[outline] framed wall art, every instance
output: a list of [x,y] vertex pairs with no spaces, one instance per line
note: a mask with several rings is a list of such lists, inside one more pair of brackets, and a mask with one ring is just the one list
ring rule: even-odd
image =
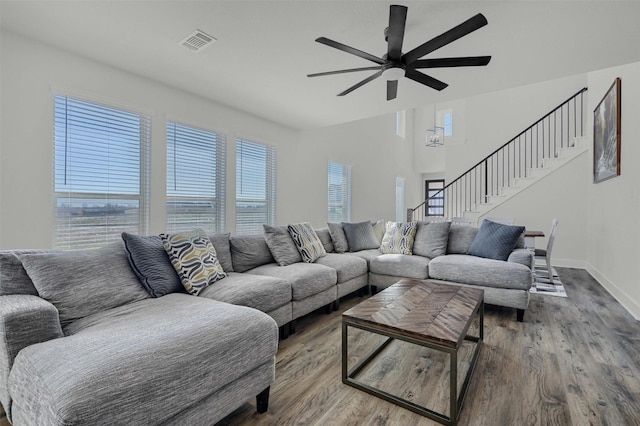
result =
[[620,175],[621,141],[621,79],[617,78],[608,90],[603,98],[597,106],[594,111],[594,183],[598,183],[603,181]]

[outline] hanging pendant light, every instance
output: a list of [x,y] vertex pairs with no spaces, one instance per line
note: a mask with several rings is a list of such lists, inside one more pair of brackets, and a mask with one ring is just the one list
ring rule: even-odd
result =
[[428,128],[425,132],[425,138],[426,140],[425,145],[428,147],[436,147],[444,145],[444,127],[437,126],[436,113],[437,109],[434,103],[434,111],[433,128]]

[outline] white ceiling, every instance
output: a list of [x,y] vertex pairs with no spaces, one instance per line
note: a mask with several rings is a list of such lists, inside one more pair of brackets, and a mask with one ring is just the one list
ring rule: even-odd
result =
[[[385,81],[380,78],[343,97],[335,95],[368,76],[369,72],[312,78],[305,77],[309,73],[374,65],[367,61],[314,42],[317,37],[324,36],[376,55],[383,55],[387,49],[382,30],[388,25],[389,1],[185,1],[125,0],[64,1],[0,0],[2,28],[72,51],[99,61],[294,128],[320,127],[493,91],[640,61],[640,1],[403,1],[408,13],[403,51],[408,51],[480,12],[488,18],[488,25],[430,54],[424,58],[491,55],[493,61],[486,67],[430,69],[429,74],[448,83],[449,87],[439,92],[404,78],[400,81],[397,100],[387,101]],[[218,42],[194,54],[177,43],[197,28],[217,38]]]

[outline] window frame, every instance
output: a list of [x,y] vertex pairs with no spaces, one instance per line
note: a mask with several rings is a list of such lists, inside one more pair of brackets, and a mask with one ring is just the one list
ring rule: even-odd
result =
[[[328,193],[327,198],[327,221],[336,223],[343,222],[350,222],[352,213],[352,166],[348,164],[332,161],[328,161],[327,170]],[[335,194],[331,188],[332,183],[336,185],[332,180],[332,176],[335,178],[340,175],[340,182],[337,184],[341,186],[341,200],[332,201],[332,194]],[[332,205],[337,209],[338,207],[342,212],[341,217],[331,215]],[[336,169],[340,169],[338,174]],[[332,171],[337,174],[332,175]]]
[[[445,190],[444,192],[445,184],[445,179],[429,179],[425,181],[425,206],[424,213],[425,217],[445,217]],[[439,190],[441,195],[431,200],[441,200],[441,204],[435,205],[430,205],[430,193],[432,190],[436,194]],[[441,214],[432,214],[429,209],[441,210]],[[438,187],[433,188],[434,185]]]

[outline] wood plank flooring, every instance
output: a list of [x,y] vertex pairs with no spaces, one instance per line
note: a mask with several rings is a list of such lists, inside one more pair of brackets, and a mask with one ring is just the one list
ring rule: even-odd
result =
[[[485,310],[485,340],[460,418],[460,425],[581,425],[640,425],[640,324],[583,269],[557,268],[568,294],[568,299],[533,294],[523,323],[517,323],[515,310],[488,306]],[[296,334],[281,342],[277,357],[276,376],[267,413],[260,415],[255,412],[254,401],[248,402],[217,425],[438,425],[433,421],[341,383],[341,312],[359,303],[363,298],[352,296],[341,302],[340,311],[331,314],[313,313],[299,321]],[[361,372],[368,379],[419,403],[435,403],[435,409],[447,411],[447,359],[424,348],[395,341],[379,355],[379,361]],[[377,343],[372,336],[360,336],[354,334],[349,350],[365,352]]]
[[[568,299],[533,294],[523,323],[517,323],[515,310],[486,306],[485,311],[485,339],[460,417],[460,425],[510,426],[515,425],[640,425],[640,322],[635,320],[585,270],[557,268],[567,292]],[[217,425],[438,425],[433,421],[341,383],[341,312],[363,301],[361,297],[351,296],[341,301],[340,310],[327,315],[321,312],[313,313],[298,321],[297,333],[282,341],[277,355],[276,376],[267,413],[260,415],[255,412],[255,400],[247,402]],[[443,357],[425,348],[394,341],[381,353],[377,362],[362,371],[363,377],[418,403],[433,403],[434,409],[447,411],[448,368]],[[350,332],[350,354],[364,353],[378,342],[370,335]],[[0,426],[8,426],[7,419],[0,415]]]

